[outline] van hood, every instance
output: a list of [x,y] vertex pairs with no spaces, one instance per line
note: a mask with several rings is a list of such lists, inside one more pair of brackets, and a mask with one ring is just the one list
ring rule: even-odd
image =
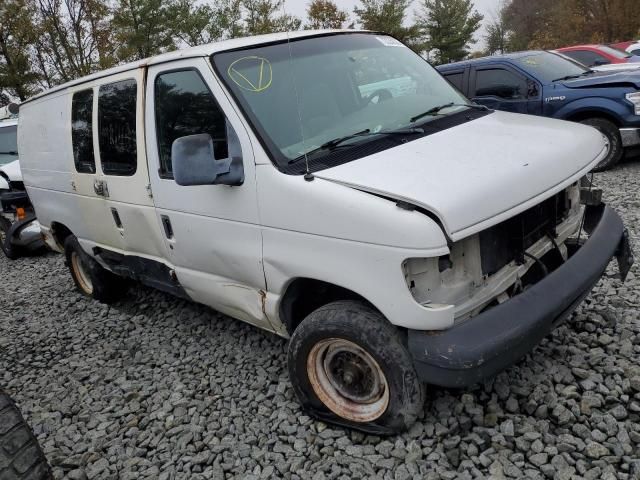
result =
[[411,204],[426,210],[438,217],[446,234],[455,241],[487,228],[527,209],[567,187],[589,172],[607,153],[608,146],[603,135],[593,128],[579,124],[538,117],[500,112],[494,112],[478,119],[345,164],[315,173],[316,177],[360,190]]
[[[609,87],[633,87],[640,90],[640,73],[636,70],[622,70],[620,71],[602,71],[583,77],[577,79],[564,81],[563,85],[569,88],[586,88]],[[640,64],[632,64],[640,66]]]

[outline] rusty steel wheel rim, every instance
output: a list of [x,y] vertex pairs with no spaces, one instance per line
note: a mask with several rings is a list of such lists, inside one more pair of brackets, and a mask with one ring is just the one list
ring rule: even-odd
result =
[[356,422],[370,422],[380,417],[387,409],[389,402],[389,390],[386,378],[376,360],[367,352],[351,341],[335,338],[331,338],[320,341],[313,346],[307,358],[307,373],[312,387],[316,395],[332,412],[341,417]]
[[81,289],[88,295],[91,295],[93,291],[93,286],[90,278],[85,269],[79,256],[76,252],[72,252],[71,256],[71,260],[72,266]]

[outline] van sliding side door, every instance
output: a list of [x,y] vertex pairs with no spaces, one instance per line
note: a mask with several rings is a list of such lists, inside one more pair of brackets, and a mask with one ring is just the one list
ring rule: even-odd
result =
[[[146,112],[146,138],[150,172],[150,182],[159,222],[162,226],[166,257],[174,266],[178,280],[191,298],[232,316],[271,330],[271,326],[263,310],[266,286],[262,262],[262,239],[258,211],[253,150],[247,130],[215,77],[208,58],[197,58],[150,66],[147,77]],[[213,142],[216,159],[226,158],[234,150],[233,156],[242,155],[245,182],[239,186],[212,185],[180,186],[174,181],[172,172],[171,149],[174,139],[194,134],[209,134]],[[230,142],[229,130],[234,131],[238,141]]]
[[149,258],[153,260],[164,260],[164,247],[151,196],[144,140],[144,87],[145,69],[139,68],[102,78],[96,82],[95,105],[96,155],[99,161],[98,175],[94,187],[94,193],[103,199],[100,217],[108,227],[108,234],[99,237],[101,245],[109,249],[118,250],[127,255]]

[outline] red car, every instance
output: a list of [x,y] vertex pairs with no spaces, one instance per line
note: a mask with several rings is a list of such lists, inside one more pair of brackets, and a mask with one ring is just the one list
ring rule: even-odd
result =
[[640,57],[631,54],[606,45],[577,45],[579,46],[566,47],[557,49],[557,51],[589,67],[603,65],[636,62],[640,62]]

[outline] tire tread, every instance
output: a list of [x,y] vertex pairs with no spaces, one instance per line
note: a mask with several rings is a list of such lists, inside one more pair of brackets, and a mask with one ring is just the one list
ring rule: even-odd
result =
[[[50,469],[47,460],[32,431],[24,419],[13,400],[0,388],[0,480],[10,479],[15,480],[48,480],[52,478]],[[16,440],[17,436],[22,436],[17,447]]]

